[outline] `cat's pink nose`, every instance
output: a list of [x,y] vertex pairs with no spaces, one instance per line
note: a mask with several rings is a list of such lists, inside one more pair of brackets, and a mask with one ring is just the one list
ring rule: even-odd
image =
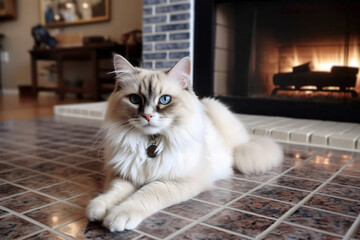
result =
[[152,116],[151,114],[143,114],[143,117],[149,122],[151,121],[149,120],[153,117]]

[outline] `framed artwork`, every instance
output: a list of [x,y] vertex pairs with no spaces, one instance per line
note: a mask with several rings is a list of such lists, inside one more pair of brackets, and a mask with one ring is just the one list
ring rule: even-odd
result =
[[91,23],[95,22],[106,21],[110,19],[110,11],[109,0],[39,0],[40,4],[41,22],[44,27],[56,27],[67,26],[77,24]]
[[15,19],[16,17],[16,9],[15,0],[0,0],[0,19]]

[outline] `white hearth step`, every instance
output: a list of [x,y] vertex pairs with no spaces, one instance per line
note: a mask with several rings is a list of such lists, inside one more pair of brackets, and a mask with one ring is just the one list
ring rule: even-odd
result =
[[[360,124],[339,122],[304,119],[299,119],[282,117],[262,116],[255,115],[237,114],[237,116],[244,124],[250,134],[261,136],[268,136],[278,141],[283,142],[317,146],[344,149],[356,151],[360,151]],[[76,104],[62,105],[58,105],[54,107],[55,116],[74,117],[80,119],[98,120],[100,122],[104,119],[107,103],[105,102],[100,102],[96,103]]]

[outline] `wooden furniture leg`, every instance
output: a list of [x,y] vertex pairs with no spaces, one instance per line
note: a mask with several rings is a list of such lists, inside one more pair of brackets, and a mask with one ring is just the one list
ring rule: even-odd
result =
[[58,80],[57,78],[58,91],[59,99],[62,100],[64,99],[65,95],[65,85],[63,73],[63,60],[61,54],[59,54],[59,56],[57,58],[57,74]]
[[34,98],[37,98],[38,94],[38,80],[37,63],[37,59],[33,56],[31,56],[31,69],[32,87],[32,94]]
[[101,95],[99,79],[99,68],[98,64],[99,64],[96,50],[93,50],[91,54],[92,66],[92,82],[91,84],[93,96],[94,100],[99,101],[101,100]]

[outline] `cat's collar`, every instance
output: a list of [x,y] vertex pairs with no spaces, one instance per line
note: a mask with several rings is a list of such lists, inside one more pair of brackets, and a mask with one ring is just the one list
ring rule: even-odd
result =
[[155,158],[157,156],[157,152],[156,151],[157,147],[156,143],[157,135],[152,135],[151,137],[151,141],[149,146],[147,147],[146,152],[148,157],[151,158]]

